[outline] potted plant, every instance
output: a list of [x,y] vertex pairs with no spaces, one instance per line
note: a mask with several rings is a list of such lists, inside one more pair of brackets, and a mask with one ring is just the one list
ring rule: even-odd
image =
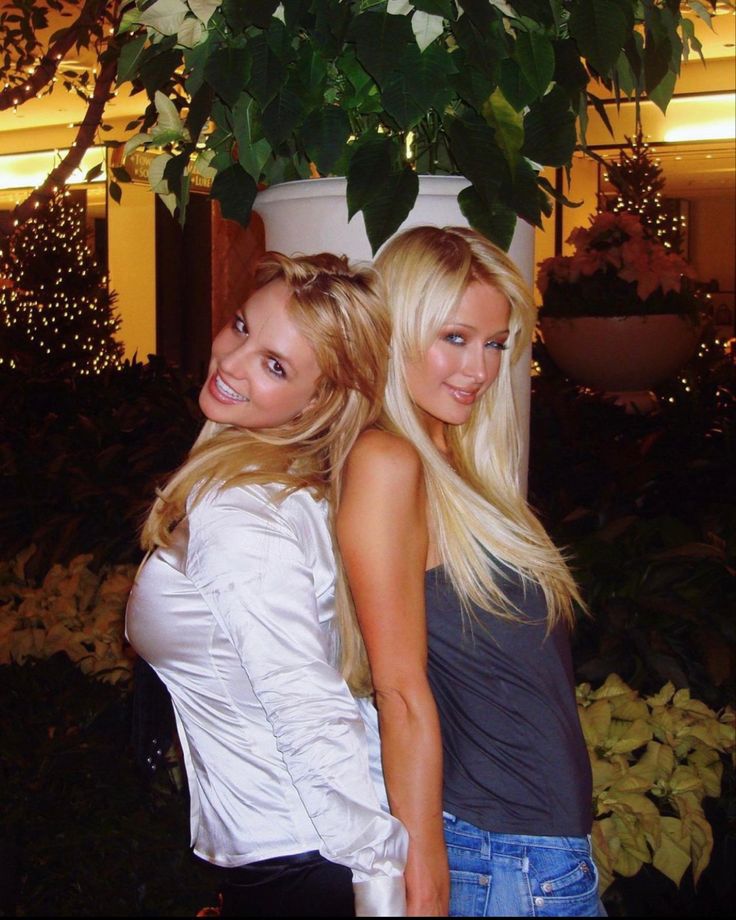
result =
[[676,689],[670,681],[657,693],[643,698],[613,672],[597,690],[588,683],[579,684],[576,689],[580,719],[592,765],[595,818],[592,831],[594,854],[601,878],[600,890],[603,894],[617,876],[632,877],[647,863],[678,885],[689,868],[696,886],[710,860],[714,842],[712,830],[703,808],[705,798],[720,796],[724,762],[731,760],[735,746],[733,709],[730,705],[717,713],[691,695],[687,688]]
[[[671,96],[682,55],[700,46],[678,0],[359,0],[125,0],[119,33],[123,42],[117,78],[145,88],[151,102],[125,154],[142,145],[162,149],[151,165],[151,185],[184,220],[192,170],[205,171],[212,179],[211,194],[220,202],[223,215],[247,225],[259,186],[315,176],[346,176],[347,213],[362,212],[373,252],[402,224],[416,200],[420,172],[463,176],[467,180],[456,197],[467,222],[507,249],[518,217],[538,227],[556,192],[540,173],[543,166],[568,167],[577,144],[583,144],[587,105],[592,104],[606,117],[592,86],[637,100],[646,94],[664,109]],[[117,181],[127,181],[124,167],[117,168]],[[708,19],[705,4],[698,3],[698,12]],[[120,186],[113,182],[112,197],[120,196]]]
[[629,213],[606,211],[592,216],[588,227],[577,227],[566,241],[574,246],[573,255],[550,257],[540,263],[536,282],[543,299],[539,314],[543,341],[553,359],[562,371],[577,382],[608,391],[645,391],[673,375],[692,355],[700,334],[700,311],[698,298],[687,287],[694,274],[690,265],[645,228],[638,216]]

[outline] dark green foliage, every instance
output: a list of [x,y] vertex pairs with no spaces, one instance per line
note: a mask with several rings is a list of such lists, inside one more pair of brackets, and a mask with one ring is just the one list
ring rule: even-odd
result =
[[[613,671],[644,694],[658,691],[667,680],[718,710],[736,699],[736,580],[734,576],[736,537],[736,372],[732,359],[706,332],[699,353],[676,379],[658,389],[659,411],[647,415],[628,411],[597,394],[577,388],[560,375],[539,342],[535,355],[543,372],[533,380],[530,496],[558,544],[566,546],[592,617],[579,619],[572,646],[577,680],[597,684]],[[706,802],[706,816],[713,829],[714,851],[696,890],[689,872],[679,887],[647,864],[633,878],[617,878],[604,897],[609,916],[728,916],[736,891],[733,869],[736,846],[735,778],[732,765],[724,771],[721,798]]]
[[[383,0],[296,0],[280,6],[267,0],[257,3],[224,2],[207,21],[206,29],[183,57],[186,92],[194,94],[207,84],[211,92],[196,103],[201,125],[213,122],[203,133],[153,130],[145,143],[193,155],[199,142],[215,153],[209,164],[219,175],[232,168],[233,144],[244,154],[240,161],[255,185],[272,185],[294,176],[346,174],[351,184],[374,186],[374,198],[360,204],[373,251],[392,234],[414,202],[417,194],[406,173],[411,169],[466,175],[476,190],[463,209],[471,224],[501,245],[509,245],[508,218],[539,219],[539,211],[550,206],[537,164],[569,167],[579,137],[584,142],[585,108],[607,93],[626,91],[637,106],[645,93],[664,109],[672,94],[683,44],[677,32],[689,33],[678,4],[636,3],[632,0],[527,0],[514,4],[492,4],[485,0],[422,0],[398,11]],[[133,39],[123,51],[117,79],[146,87],[149,96],[167,80],[162,71],[172,50],[155,54],[156,81],[148,80],[146,52],[139,54],[138,44],[144,35],[149,51],[174,40],[180,22],[150,28],[148,3],[131,22]],[[373,175],[370,159],[351,154],[376,133],[394,140],[401,161],[392,170]],[[518,123],[475,131],[475,121],[488,119],[487,104],[495,90],[497,103],[514,110]],[[170,57],[169,97],[179,108],[178,61]],[[247,225],[252,204],[246,195],[229,216]],[[170,186],[182,219],[187,205],[186,187]],[[236,112],[252,108],[246,145]],[[345,117],[324,122],[320,113],[335,108]],[[532,181],[516,182],[523,162],[530,169]],[[263,152],[256,157],[243,153],[255,142]],[[623,60],[628,60],[626,87],[619,77]],[[498,173],[496,165],[505,156],[509,167]],[[461,128],[448,131],[448,117]],[[465,171],[466,162],[473,163],[473,175]],[[184,25],[193,25],[191,10]]]
[[67,562],[79,553],[94,552],[93,567],[104,562],[132,562],[138,560],[137,533],[157,487],[181,463],[196,437],[200,422],[196,385],[154,356],[148,364],[132,363],[96,376],[50,382],[0,370],[0,554],[5,560],[32,543],[38,548],[30,564],[29,575],[42,577],[53,562]]
[[214,902],[215,882],[210,870],[188,852],[188,797],[167,779],[153,785],[136,769],[130,747],[129,700],[119,689],[86,677],[61,653],[50,659],[0,667],[0,736],[3,740],[0,764],[0,852],[4,856],[0,873],[0,911],[4,915],[37,916],[194,916],[197,910]]
[[575,654],[578,680],[601,681],[613,670],[634,688],[650,693],[669,680],[716,708],[733,701],[736,684],[736,623],[736,583],[733,572],[736,525],[735,439],[736,384],[732,359],[707,337],[699,354],[676,380],[659,389],[659,411],[645,415],[632,413],[562,379],[538,346],[544,373],[534,380],[531,475],[532,498],[559,543],[567,546],[593,618],[578,625]]

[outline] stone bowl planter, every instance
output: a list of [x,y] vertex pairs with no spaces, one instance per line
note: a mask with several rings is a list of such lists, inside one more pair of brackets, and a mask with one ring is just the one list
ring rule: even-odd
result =
[[646,391],[674,376],[693,354],[698,343],[701,329],[700,324],[676,314],[598,317],[542,317],[539,326],[544,343],[552,359],[562,372],[576,383],[614,393]]

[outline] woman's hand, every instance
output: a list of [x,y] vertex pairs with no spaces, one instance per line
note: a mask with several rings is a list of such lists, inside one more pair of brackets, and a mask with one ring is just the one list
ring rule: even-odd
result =
[[429,851],[412,846],[410,841],[409,855],[405,872],[405,878],[407,901],[407,916],[415,917],[438,916],[447,916],[449,908],[449,871],[444,840],[440,840],[438,844]]

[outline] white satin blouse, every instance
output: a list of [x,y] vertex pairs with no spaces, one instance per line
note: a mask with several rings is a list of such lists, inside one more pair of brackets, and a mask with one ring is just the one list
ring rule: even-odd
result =
[[173,700],[190,789],[192,846],[201,858],[228,868],[272,857],[313,850],[352,870],[357,916],[402,916],[405,912],[403,875],[408,837],[402,825],[388,813],[382,779],[375,712],[369,701],[355,701],[336,667],[337,647],[334,620],[335,563],[327,520],[327,505],[302,489],[279,501],[276,486],[250,485],[209,492],[176,529],[171,547],[156,549],[139,572],[128,603],[126,625],[128,640],[166,683]]

